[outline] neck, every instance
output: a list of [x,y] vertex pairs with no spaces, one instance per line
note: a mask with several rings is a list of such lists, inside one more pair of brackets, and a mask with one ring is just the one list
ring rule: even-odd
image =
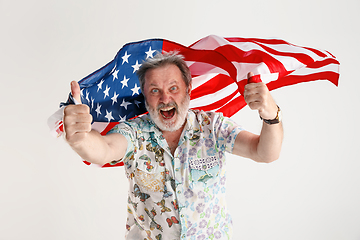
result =
[[185,124],[185,122],[182,127],[175,131],[162,131],[164,137],[167,142],[170,149],[172,155],[174,155],[174,153],[178,145],[180,137],[184,128]]

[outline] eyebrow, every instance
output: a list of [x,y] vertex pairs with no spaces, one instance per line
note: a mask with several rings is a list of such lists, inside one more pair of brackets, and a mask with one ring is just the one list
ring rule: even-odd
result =
[[[177,85],[178,83],[179,82],[175,80],[171,82],[170,81],[169,85]],[[157,87],[158,85],[154,83],[150,83],[150,86],[154,86]]]
[[177,85],[179,83],[175,80],[171,82],[170,81],[169,85]]

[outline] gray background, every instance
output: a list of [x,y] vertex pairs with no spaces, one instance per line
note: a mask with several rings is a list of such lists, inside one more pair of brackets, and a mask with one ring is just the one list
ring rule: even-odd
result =
[[[284,39],[294,44],[328,50],[337,57],[341,64],[340,84],[338,88],[328,82],[322,81],[307,83],[275,90],[271,93],[283,110],[285,135],[282,153],[279,160],[270,164],[260,164],[238,157],[228,155],[228,203],[235,225],[235,239],[254,240],[305,240],[333,239],[360,240],[360,234],[360,166],[358,150],[359,120],[359,44],[360,2],[356,0],[323,0],[282,1],[256,0],[241,1],[185,0],[180,1],[44,0],[18,0],[8,1],[0,0],[0,77],[1,81],[0,188],[0,240],[27,239],[41,240],[80,239],[122,239],[125,231],[127,183],[123,168],[101,169],[84,165],[79,158],[62,139],[51,138],[46,122],[48,118],[57,108],[59,102],[66,100],[71,80],[78,80],[112,60],[122,45],[128,42],[152,38],[163,38],[187,45],[210,34],[225,36],[254,37],[266,38],[275,37]],[[251,131],[259,133],[261,123],[257,113],[246,107],[232,118]]]

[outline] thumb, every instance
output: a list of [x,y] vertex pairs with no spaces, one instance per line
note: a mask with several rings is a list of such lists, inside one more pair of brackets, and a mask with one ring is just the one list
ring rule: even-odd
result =
[[72,81],[71,84],[71,93],[73,97],[77,102],[74,103],[76,104],[81,104],[80,88],[79,84],[75,81]]
[[261,75],[255,75],[251,72],[249,72],[247,76],[248,78],[248,83],[257,83],[262,82],[260,76]]

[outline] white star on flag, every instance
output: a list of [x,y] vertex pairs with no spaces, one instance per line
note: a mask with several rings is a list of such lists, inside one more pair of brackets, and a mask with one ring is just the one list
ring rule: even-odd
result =
[[109,113],[106,109],[106,114],[105,118],[109,119],[108,120],[109,123],[111,120],[115,120],[114,119],[112,116],[112,112],[110,111]]
[[89,97],[89,93],[90,92],[86,91],[86,99],[89,103],[90,102]]
[[101,115],[101,110],[100,112],[101,104],[100,106],[98,102],[97,107],[95,111],[97,114],[97,116]]
[[105,80],[101,80],[100,83],[97,84],[98,88],[97,91],[99,91],[99,89],[102,89],[102,85],[104,81]]
[[147,56],[146,55],[146,59],[149,58],[153,58],[154,51],[155,52],[157,51],[155,50],[151,50],[151,46],[150,46],[148,51],[146,52],[145,52]]
[[124,62],[130,63],[128,61],[128,58],[132,55],[130,54],[128,55],[126,50],[124,57],[123,55],[122,60],[123,60],[122,64],[124,64]]
[[124,107],[127,111],[127,106],[133,104],[129,102],[124,101],[126,100],[124,98],[123,101],[120,106]]
[[115,70],[112,75],[113,75],[113,81],[116,79],[118,79],[118,75],[117,77],[119,70]]
[[130,79],[131,78],[126,78],[125,74],[124,77],[125,78],[121,81],[122,85],[122,88],[123,90],[124,86],[128,87],[127,83]]
[[119,116],[120,117],[119,122],[127,121],[126,120],[126,114],[123,118],[120,114]]
[[133,91],[132,96],[135,94],[139,95],[140,86],[139,88],[135,82],[135,84],[134,88],[131,89],[132,93]]
[[134,102],[137,107],[139,108],[139,104],[142,102],[135,100]]
[[104,95],[104,100],[108,95],[109,97],[109,93],[110,87],[109,88],[107,84],[106,87],[107,88],[103,91]]
[[120,94],[116,94],[116,92],[114,92],[114,96],[111,98],[112,102],[112,106],[116,101],[117,103],[117,99],[119,95]]
[[138,68],[140,68],[142,64],[140,64],[139,65],[138,60],[136,60],[136,64],[131,66],[134,68],[133,74],[134,73],[138,70],[140,69]]
[[91,109],[95,108],[94,107],[94,101],[95,99],[91,97]]

